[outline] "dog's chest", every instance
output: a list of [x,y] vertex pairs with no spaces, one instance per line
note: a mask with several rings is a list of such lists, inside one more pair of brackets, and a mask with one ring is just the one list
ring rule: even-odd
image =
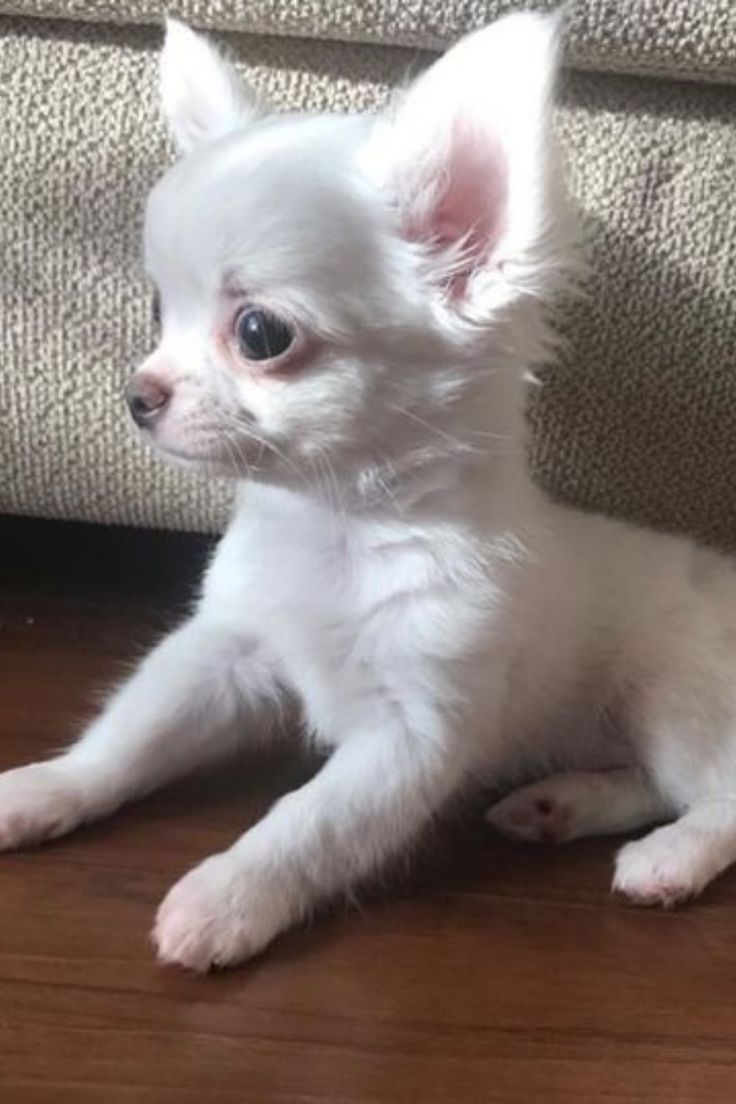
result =
[[311,651],[327,648],[331,638],[342,637],[342,647],[347,646],[346,634],[357,631],[384,602],[403,590],[408,581],[416,581],[417,552],[370,529],[363,522],[336,515],[319,504],[281,490],[257,488],[257,493],[250,493],[223,539],[205,581],[205,602],[244,631],[268,641],[276,651],[289,653],[304,646]]
[[421,655],[452,650],[452,631],[465,640],[468,620],[477,618],[478,604],[453,577],[452,564],[464,554],[447,532],[433,533],[395,524],[340,517],[284,491],[249,496],[222,542],[206,580],[204,601],[220,620],[227,619],[237,633],[257,638],[277,659],[288,682],[297,689],[316,728],[330,731],[332,714],[340,698],[359,697],[375,685],[406,677],[410,668],[421,661]]

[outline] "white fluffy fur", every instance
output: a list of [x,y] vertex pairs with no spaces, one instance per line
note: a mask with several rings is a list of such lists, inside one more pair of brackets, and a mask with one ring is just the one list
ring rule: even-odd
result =
[[[523,381],[552,349],[544,310],[575,267],[571,232],[550,135],[549,108],[556,63],[557,24],[553,19],[519,14],[463,41],[417,81],[383,118],[259,118],[216,53],[189,29],[170,24],[162,65],[163,100],[177,143],[188,152],[155,188],[146,213],[146,260],[164,311],[161,342],[138,373],[170,388],[173,398],[147,435],[163,454],[241,479],[238,506],[207,573],[194,616],[155,649],[73,748],[56,760],[10,772],[0,779],[0,843],[12,848],[65,832],[246,741],[267,739],[285,696],[300,705],[306,730],[333,753],[316,778],[285,798],[226,852],[207,860],[176,885],[160,908],[155,935],[161,959],[200,969],[248,958],[323,899],[345,890],[406,848],[457,789],[483,775],[496,783],[548,774],[501,801],[487,815],[497,828],[528,840],[633,830],[659,818],[673,822],[619,852],[614,885],[633,900],[668,904],[695,893],[736,858],[736,578],[732,561],[690,543],[553,505],[532,485],[524,462]],[[282,369],[243,360],[232,340],[233,317],[245,302],[263,305],[290,322],[298,338]]]

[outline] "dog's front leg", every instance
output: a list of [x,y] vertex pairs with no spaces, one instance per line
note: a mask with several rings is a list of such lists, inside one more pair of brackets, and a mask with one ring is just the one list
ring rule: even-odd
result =
[[406,847],[460,784],[472,758],[461,736],[432,705],[408,708],[403,702],[385,702],[339,747],[314,780],[281,799],[267,816],[225,852],[211,857],[190,872],[170,891],[159,911],[154,935],[160,958],[198,970],[237,963],[260,951],[276,936],[326,898],[352,887]]
[[113,695],[106,708],[68,752],[48,761],[14,769],[0,775],[0,850],[31,844],[66,833],[83,821],[94,819],[188,771],[227,752],[239,738],[264,732],[263,708],[274,702],[280,689],[274,668],[257,644],[240,639],[200,614],[169,635],[148,655],[131,678]]

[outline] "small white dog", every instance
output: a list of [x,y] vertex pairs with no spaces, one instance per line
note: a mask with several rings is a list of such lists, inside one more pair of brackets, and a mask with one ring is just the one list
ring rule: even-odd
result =
[[548,17],[516,14],[462,41],[433,66],[380,118],[267,116],[205,39],[170,22],[162,60],[163,107],[183,156],[149,197],[145,234],[146,266],[160,294],[162,340],[131,381],[128,399],[133,416],[153,445],[169,458],[241,479],[237,509],[208,571],[194,616],[155,649],[76,744],[60,757],[0,777],[0,845],[13,848],[62,834],[248,741],[267,740],[286,697],[299,705],[308,734],[334,752],[313,780],[285,797],[226,852],[208,859],[174,886],[160,908],[154,934],[161,959],[202,970],[247,959],[324,899],[344,891],[408,847],[451,796],[470,781],[547,776],[511,794],[487,813],[492,825],[519,838],[564,840],[672,821],[619,852],[614,887],[635,902],[669,905],[697,893],[736,858],[736,575],[733,561],[680,540],[554,505],[531,483],[524,460],[524,378],[551,355],[545,308],[575,270],[573,239],[550,134],[550,103],[556,68],[557,21]]

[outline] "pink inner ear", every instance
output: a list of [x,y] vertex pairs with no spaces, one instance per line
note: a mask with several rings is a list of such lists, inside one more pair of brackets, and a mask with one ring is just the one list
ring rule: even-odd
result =
[[486,133],[461,123],[455,123],[445,160],[436,165],[444,180],[437,190],[436,199],[427,212],[418,236],[430,238],[444,247],[463,242],[467,253],[467,265],[462,265],[456,277],[464,285],[472,271],[488,263],[504,229],[507,183],[504,160],[498,143]]

